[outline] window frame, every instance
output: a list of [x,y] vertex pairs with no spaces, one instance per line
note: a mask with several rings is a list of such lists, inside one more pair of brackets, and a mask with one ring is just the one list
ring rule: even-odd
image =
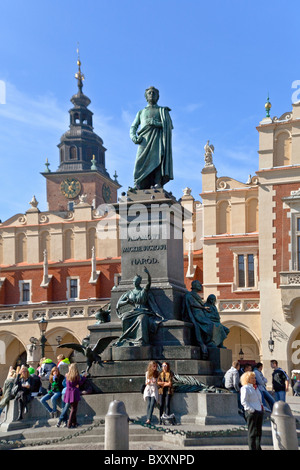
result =
[[[19,283],[19,293],[20,295],[19,300],[19,304],[28,304],[32,303],[32,281],[30,280],[20,280]],[[24,300],[24,292],[28,293],[28,300]],[[28,283],[29,289],[25,291],[24,288],[25,284],[26,286]]]
[[[236,291],[240,292],[243,291],[258,291],[258,246],[242,246],[240,247],[230,247],[233,254],[234,276],[232,288],[233,292]],[[240,261],[243,260],[244,274],[244,285],[240,285]],[[250,273],[249,268],[250,264],[249,259],[251,255],[253,257],[250,265],[253,265],[253,269],[250,271],[253,273],[253,277],[249,275]],[[253,285],[249,285],[251,279]]]
[[[72,301],[79,300],[80,298],[80,280],[79,276],[71,276],[67,278],[67,300]],[[72,292],[73,286],[72,288],[71,282],[73,281],[76,280],[77,282],[77,296],[71,296]]]

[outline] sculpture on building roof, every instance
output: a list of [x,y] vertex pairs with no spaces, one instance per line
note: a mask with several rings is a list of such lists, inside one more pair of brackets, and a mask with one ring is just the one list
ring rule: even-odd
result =
[[150,87],[145,91],[145,95],[148,105],[137,113],[136,117],[130,129],[130,136],[133,142],[138,145],[134,173],[134,185],[135,189],[148,189],[152,187],[161,187],[173,178],[172,141],[172,134],[173,124],[169,112],[171,108],[158,106],[159,92],[155,87]]
[[213,156],[212,158],[214,151],[214,146],[208,142],[211,142],[208,140],[204,147],[205,153],[204,157],[205,161],[205,166],[212,166],[213,164]]

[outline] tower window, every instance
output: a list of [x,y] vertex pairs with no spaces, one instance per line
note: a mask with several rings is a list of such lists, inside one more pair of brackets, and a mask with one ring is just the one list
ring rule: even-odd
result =
[[68,211],[73,211],[74,209],[74,202],[73,201],[69,201],[68,204]]
[[77,150],[75,146],[72,146],[70,149],[70,160],[77,160]]

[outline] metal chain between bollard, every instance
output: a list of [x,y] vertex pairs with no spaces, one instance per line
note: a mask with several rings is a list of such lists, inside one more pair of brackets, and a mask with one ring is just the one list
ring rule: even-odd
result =
[[[248,431],[247,425],[244,425],[224,430],[206,431],[186,431],[175,428],[168,428],[161,426],[157,426],[153,424],[148,424],[140,419],[134,419],[128,418],[128,421],[133,424],[139,425],[146,428],[167,434],[184,436],[187,438],[216,437],[227,436],[238,433],[242,431]],[[105,420],[102,419],[84,429],[60,438],[49,439],[27,444],[17,440],[16,441],[0,440],[0,446],[7,446],[16,448],[27,447],[37,447],[54,444],[70,440],[93,430],[93,429],[105,424]],[[265,417],[265,421],[271,420],[270,416]],[[299,422],[299,421],[296,417],[296,421]]]
[[88,426],[88,427],[76,432],[60,438],[56,438],[38,441],[39,442],[34,442],[27,444],[21,441],[15,440],[16,441],[0,440],[0,446],[7,446],[16,448],[27,447],[37,447],[54,444],[70,440],[75,437],[75,438],[80,436],[88,432],[93,430],[93,429],[105,424],[105,420],[100,420],[92,425]]
[[138,420],[130,419],[128,420],[133,423],[159,432],[163,432],[166,434],[180,435],[189,438],[215,436],[221,436],[233,434],[242,431],[247,431],[248,429],[247,425],[245,425],[224,430],[208,431],[186,431],[174,428],[168,428],[151,424],[148,424],[139,419]]
[[[248,431],[248,425],[243,425],[224,430],[200,431],[187,431],[181,430],[174,428],[173,429],[160,426],[157,426],[152,424],[148,424],[140,419],[129,419],[129,421],[135,424],[154,430],[158,432],[163,432],[167,434],[179,435],[184,436],[188,438],[207,437],[216,437],[227,436],[238,433],[242,431]],[[271,416],[264,416],[264,422],[271,421]],[[296,417],[296,421],[299,422],[299,421]]]

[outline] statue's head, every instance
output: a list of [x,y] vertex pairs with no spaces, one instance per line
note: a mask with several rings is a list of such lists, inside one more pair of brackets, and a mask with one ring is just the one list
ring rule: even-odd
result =
[[134,283],[135,287],[139,287],[141,283],[142,279],[143,278],[139,275],[137,273],[133,280],[133,285]]
[[201,291],[202,291],[202,285],[199,280],[194,280],[196,281],[193,281],[191,285],[192,289],[192,290]]
[[159,99],[159,90],[152,86],[145,90],[145,97],[148,103],[151,104],[156,104]]
[[214,294],[210,294],[207,299],[207,303],[209,303],[214,305],[216,302],[216,296]]

